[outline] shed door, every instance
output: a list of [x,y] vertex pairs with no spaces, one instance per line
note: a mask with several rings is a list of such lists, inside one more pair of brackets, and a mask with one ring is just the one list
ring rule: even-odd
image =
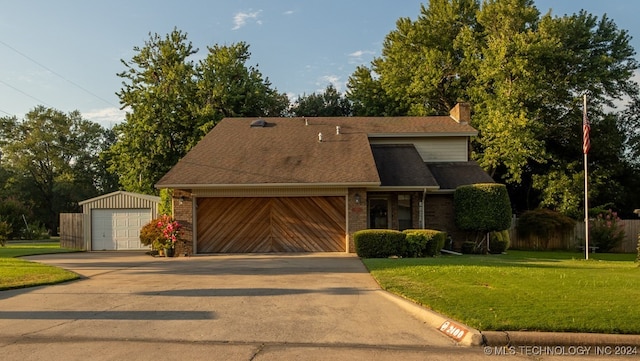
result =
[[346,222],[345,197],[336,196],[318,197],[245,198],[199,198],[197,210],[197,253],[240,253],[263,252],[345,252]]
[[148,249],[148,247],[141,245],[139,238],[140,229],[151,220],[151,210],[147,209],[94,209],[92,212],[92,250],[133,250]]

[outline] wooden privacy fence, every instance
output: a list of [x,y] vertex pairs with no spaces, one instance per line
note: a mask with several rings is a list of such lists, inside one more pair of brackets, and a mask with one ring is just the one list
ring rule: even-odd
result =
[[79,249],[85,249],[83,235],[83,213],[60,213],[60,245],[62,248]]
[[[565,236],[554,236],[542,239],[537,237],[519,238],[517,232],[517,221],[514,217],[510,231],[510,248],[519,249],[529,249],[550,250],[554,249],[577,250],[579,246],[584,246],[585,226],[584,222],[577,222],[573,230]],[[625,238],[619,246],[613,248],[611,252],[632,253],[637,252],[638,238],[640,231],[640,219],[622,220],[625,233]]]

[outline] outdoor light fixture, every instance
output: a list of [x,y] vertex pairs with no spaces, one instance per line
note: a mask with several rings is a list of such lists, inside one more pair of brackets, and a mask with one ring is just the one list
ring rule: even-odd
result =
[[360,204],[361,200],[360,194],[358,193],[356,193],[354,197],[355,198],[355,202],[356,204]]
[[185,197],[184,196],[180,196],[179,199],[179,204],[182,205],[185,200]]

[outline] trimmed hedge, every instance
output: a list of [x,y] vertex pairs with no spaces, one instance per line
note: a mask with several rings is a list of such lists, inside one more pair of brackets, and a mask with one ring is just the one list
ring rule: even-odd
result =
[[425,229],[414,229],[406,230],[402,232],[394,230],[380,229],[369,229],[354,232],[354,243],[356,251],[359,257],[366,258],[387,258],[391,256],[412,257],[425,257],[438,255],[445,244],[446,240],[446,233],[441,231]]
[[512,213],[509,196],[505,185],[494,183],[484,183],[461,186],[456,189],[454,195],[454,205],[456,225],[462,230],[469,231],[476,231],[485,232],[506,230],[510,228]]
[[510,236],[508,230],[499,231],[491,232],[489,238],[489,253],[496,254],[500,254],[504,252],[509,248],[510,242]]
[[432,257],[438,255],[445,244],[447,234],[444,232],[428,229],[411,229],[402,231],[406,235],[404,243],[406,244],[403,254],[404,257],[425,257],[427,256]]
[[399,231],[382,229],[368,229],[355,232],[354,235],[354,243],[357,255],[364,258],[385,258],[396,255],[399,255],[401,248],[404,242],[405,234]]

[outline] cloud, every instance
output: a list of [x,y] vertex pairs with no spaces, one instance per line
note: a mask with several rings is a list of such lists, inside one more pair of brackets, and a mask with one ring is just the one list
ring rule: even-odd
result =
[[112,107],[110,108],[106,108],[93,110],[83,113],[83,118],[87,119],[95,123],[97,123],[106,128],[111,128],[115,125],[124,121],[125,119],[126,110],[122,110],[116,107]]
[[254,12],[239,12],[235,14],[233,20],[234,26],[231,30],[237,30],[246,25],[248,20],[254,20],[258,25],[262,25],[262,21],[257,19],[262,11],[263,10],[259,10]]
[[282,14],[286,15],[290,15],[294,14],[294,11],[293,10],[290,10],[286,11]]
[[317,91],[321,93],[325,91],[328,84],[332,84],[338,92],[342,92],[343,84],[344,83],[340,82],[340,77],[337,75],[326,75],[319,78],[319,82],[316,84],[323,87]]
[[357,63],[361,63],[365,60],[362,59],[366,56],[373,55],[375,54],[375,52],[367,50],[357,50],[352,53],[348,54],[349,62],[351,64]]

